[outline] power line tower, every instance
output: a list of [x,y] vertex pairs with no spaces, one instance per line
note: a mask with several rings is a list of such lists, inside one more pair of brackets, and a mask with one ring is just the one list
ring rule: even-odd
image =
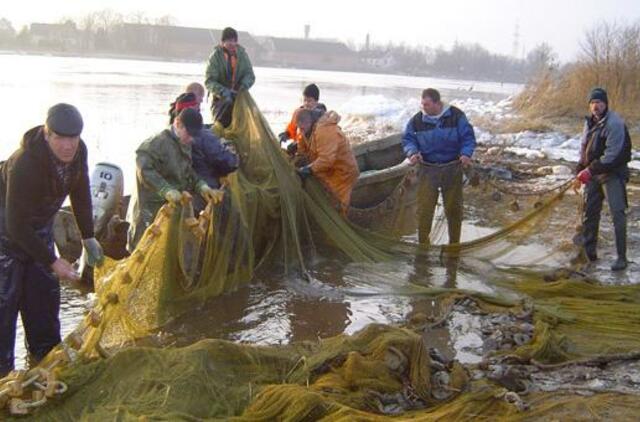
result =
[[517,58],[519,53],[520,35],[519,24],[520,23],[516,22],[513,36],[512,55],[515,58]]

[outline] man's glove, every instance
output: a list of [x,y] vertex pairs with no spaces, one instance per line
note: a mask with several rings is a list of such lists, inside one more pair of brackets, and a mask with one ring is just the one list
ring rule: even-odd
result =
[[310,165],[306,165],[297,170],[298,174],[301,178],[303,181],[312,175],[312,170]]
[[179,202],[181,200],[182,196],[181,192],[177,190],[173,189],[170,189],[164,194],[164,198],[169,202],[174,204]]
[[235,95],[234,94],[232,90],[226,87],[223,87],[220,92],[221,97],[226,100],[229,101],[233,99]]
[[284,131],[278,135],[279,141],[281,144],[287,142],[289,138],[289,136],[288,132]]
[[591,180],[592,176],[592,174],[589,168],[587,168],[578,173],[577,178],[582,184],[586,184]]
[[104,259],[105,259],[103,250],[99,242],[94,238],[90,238],[86,239],[82,239],[82,243],[85,253],[84,257],[86,265],[91,267],[100,266],[104,263]]
[[205,184],[203,184],[200,189],[200,193],[205,200],[209,202],[213,202],[215,204],[221,202],[224,196],[224,191],[218,189],[214,189]]
[[287,153],[292,156],[294,156],[297,152],[298,148],[298,144],[297,142],[293,142],[287,146]]

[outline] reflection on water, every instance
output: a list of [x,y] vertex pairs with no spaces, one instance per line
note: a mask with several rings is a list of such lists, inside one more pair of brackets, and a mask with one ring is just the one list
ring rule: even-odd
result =
[[[453,265],[436,262],[367,264],[350,264],[328,259],[312,268],[312,279],[275,276],[261,278],[235,292],[213,299],[205,306],[181,317],[168,326],[158,338],[164,344],[184,345],[207,336],[263,344],[275,344],[355,332],[370,323],[393,323],[405,320],[409,314],[419,309],[435,309],[435,302],[424,294],[432,288],[461,288],[486,292],[492,291],[491,283],[467,268],[464,260]],[[203,79],[205,65],[196,63],[168,63],[147,61],[7,55],[0,55],[0,66],[3,70],[0,86],[5,98],[12,99],[0,103],[0,114],[12,117],[4,120],[0,143],[0,159],[5,159],[18,147],[21,136],[28,128],[43,123],[47,108],[58,101],[76,104],[83,114],[85,125],[83,137],[88,146],[90,167],[103,160],[121,166],[125,175],[125,192],[133,187],[135,150],[142,141],[166,126],[168,105],[187,83]],[[501,98],[518,90],[521,86],[400,76],[287,69],[256,68],[257,83],[251,92],[275,132],[284,127],[300,100],[300,94],[306,83],[315,82],[321,86],[321,101],[340,112],[341,106],[359,96],[379,96],[416,110],[420,91],[427,86],[439,87],[448,99],[467,98]],[[87,296],[74,288],[62,286],[61,318],[63,335],[69,333],[79,322],[87,306]],[[24,367],[24,336],[20,328],[17,340],[17,367]],[[467,87],[474,85],[471,94]],[[443,343],[448,343],[443,333]]]

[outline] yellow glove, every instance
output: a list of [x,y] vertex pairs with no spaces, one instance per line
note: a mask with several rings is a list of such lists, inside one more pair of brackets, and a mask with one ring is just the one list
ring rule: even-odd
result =
[[221,202],[224,196],[224,191],[218,189],[214,189],[205,184],[200,188],[200,193],[204,199],[215,204]]

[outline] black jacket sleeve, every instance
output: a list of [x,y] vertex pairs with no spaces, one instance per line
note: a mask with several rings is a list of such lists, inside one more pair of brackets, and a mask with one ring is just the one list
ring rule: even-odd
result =
[[49,249],[47,244],[40,238],[30,223],[32,216],[37,210],[38,205],[36,200],[39,190],[39,179],[33,176],[32,171],[35,165],[29,157],[23,156],[17,158],[13,165],[8,171],[6,196],[5,200],[6,208],[5,222],[7,231],[11,239],[33,259],[49,267],[56,259],[55,254]]
[[88,171],[86,147],[83,146],[83,154],[80,166],[80,173],[74,187],[70,193],[70,198],[72,209],[83,239],[94,237],[93,217],[90,187]]

